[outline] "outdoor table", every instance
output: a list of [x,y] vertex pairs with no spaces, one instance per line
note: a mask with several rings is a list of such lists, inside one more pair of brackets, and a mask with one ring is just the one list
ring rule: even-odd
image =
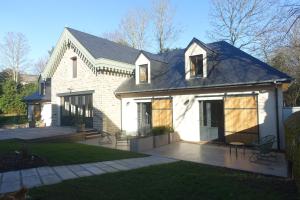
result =
[[243,148],[243,153],[245,156],[245,143],[241,142],[231,142],[229,143],[230,151],[230,156],[231,154],[231,149],[232,147],[235,148],[236,154],[236,158],[238,155],[237,149],[239,148]]

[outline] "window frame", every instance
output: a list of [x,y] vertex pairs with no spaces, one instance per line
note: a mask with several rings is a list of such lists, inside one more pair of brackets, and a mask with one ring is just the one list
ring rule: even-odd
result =
[[[196,54],[198,55],[193,55],[189,56],[190,64],[190,77],[194,78],[195,77],[204,77],[204,55],[202,54]],[[203,61],[201,62],[199,62],[197,59],[197,58],[201,58],[199,59]],[[192,66],[194,66],[194,71],[192,70]],[[194,58],[196,63],[194,65],[194,60],[193,60]],[[200,67],[200,63],[201,63],[201,65]],[[200,69],[197,68],[202,68]],[[202,73],[199,73],[200,72]]]
[[[148,72],[149,74],[148,64],[141,64],[143,65],[139,65],[139,83],[145,84],[143,83],[149,83],[149,76]],[[146,80],[142,81],[141,78],[141,68],[145,68],[146,70],[145,74],[146,72]]]

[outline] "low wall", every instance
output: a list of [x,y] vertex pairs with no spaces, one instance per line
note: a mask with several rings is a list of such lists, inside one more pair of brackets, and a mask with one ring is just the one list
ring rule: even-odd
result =
[[180,138],[178,134],[176,133],[171,133],[169,134],[165,134],[161,135],[144,137],[138,138],[134,138],[130,140],[130,151],[139,152],[141,152],[153,149],[154,148],[162,146],[180,141]]

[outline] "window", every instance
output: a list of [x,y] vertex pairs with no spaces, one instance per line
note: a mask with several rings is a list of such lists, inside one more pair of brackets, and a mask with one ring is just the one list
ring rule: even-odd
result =
[[72,76],[73,78],[77,78],[77,57],[72,57],[71,59],[73,63],[72,68]]
[[144,65],[140,65],[139,68],[139,79],[140,83],[148,83],[148,65],[146,64]]
[[190,56],[190,65],[191,77],[203,77],[203,54],[199,54],[201,55]]

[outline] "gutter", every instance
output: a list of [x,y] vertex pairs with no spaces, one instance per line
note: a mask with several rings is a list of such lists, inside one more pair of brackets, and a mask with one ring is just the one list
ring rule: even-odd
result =
[[153,89],[152,90],[150,89],[146,90],[136,91],[114,92],[116,96],[120,97],[123,94],[131,94],[149,92],[163,92],[176,91],[181,90],[186,91],[198,89],[207,89],[224,88],[231,87],[231,88],[244,86],[249,87],[259,85],[257,86],[262,86],[271,85],[276,82],[276,84],[280,82],[280,83],[284,83],[292,81],[289,79],[279,79],[274,81],[270,80],[261,82],[257,82],[239,83],[231,84],[213,85],[200,87],[198,86],[190,87],[172,88]]

